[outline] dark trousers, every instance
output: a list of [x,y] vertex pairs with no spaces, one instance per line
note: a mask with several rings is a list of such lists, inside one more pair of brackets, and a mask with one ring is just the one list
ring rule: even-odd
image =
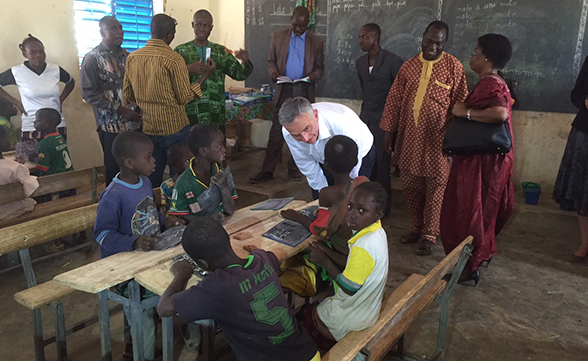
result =
[[[163,176],[164,170],[167,164],[167,149],[177,143],[186,143],[186,139],[189,132],[190,126],[186,126],[177,133],[168,135],[148,135],[154,146],[154,149],[152,154],[156,162],[156,167],[154,172],[149,177],[153,187],[159,187],[163,181]],[[176,172],[172,169],[170,169],[170,176],[174,176]]]
[[[279,111],[283,103],[289,99],[295,97],[301,97],[308,98],[308,84],[299,83],[295,85],[289,84],[283,84],[280,96],[275,107],[272,122],[272,126],[270,130],[265,159],[262,167],[262,171],[273,173],[282,157],[282,152],[284,141],[281,124],[279,122]],[[289,171],[297,171],[298,169],[292,157],[290,157],[287,164]]]
[[386,209],[386,213],[389,213],[391,193],[390,172],[391,168],[390,164],[391,158],[391,154],[386,151],[384,147],[384,139],[385,131],[379,127],[382,115],[382,111],[362,111],[360,117],[367,125],[374,138],[374,146],[370,152],[373,152],[373,168],[371,174],[367,176],[371,179],[369,180],[378,182],[386,191],[388,196]]
[[104,131],[99,128],[97,130],[100,142],[102,146],[104,157],[104,163],[106,170],[106,186],[108,186],[116,175],[120,170],[115,158],[112,153],[112,147],[114,140],[118,135],[118,133],[112,133]]

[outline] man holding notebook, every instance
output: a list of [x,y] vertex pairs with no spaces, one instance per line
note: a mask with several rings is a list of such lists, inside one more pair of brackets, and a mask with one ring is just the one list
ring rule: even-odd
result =
[[[324,70],[324,42],[317,35],[307,31],[309,20],[309,12],[307,8],[300,6],[295,8],[291,17],[291,28],[275,31],[272,35],[268,59],[268,71],[273,81],[278,82],[275,89],[274,100],[275,108],[272,127],[270,131],[266,155],[261,172],[249,179],[252,184],[261,183],[273,179],[273,173],[281,157],[284,140],[282,133],[282,127],[279,122],[278,115],[280,108],[285,101],[294,97],[304,97],[314,104],[315,100],[315,85],[322,75]],[[288,162],[288,175],[295,180],[300,180],[302,177],[291,157]],[[283,82],[285,76],[294,82]]]

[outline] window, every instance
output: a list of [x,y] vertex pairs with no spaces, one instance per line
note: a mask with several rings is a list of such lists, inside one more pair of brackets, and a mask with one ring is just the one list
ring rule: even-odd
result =
[[75,25],[76,31],[76,39],[78,50],[78,54],[80,65],[84,56],[91,50],[101,42],[101,38],[98,27],[98,23],[101,18],[108,15],[114,16],[119,20],[123,27],[125,33],[122,47],[131,52],[145,45],[150,36],[150,24],[153,13],[154,1],[150,0],[74,0]]

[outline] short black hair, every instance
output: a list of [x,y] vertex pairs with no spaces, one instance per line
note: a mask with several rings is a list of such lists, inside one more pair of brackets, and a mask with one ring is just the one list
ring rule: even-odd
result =
[[175,143],[167,149],[166,155],[167,155],[168,164],[170,167],[174,164],[178,163],[179,159],[184,153],[186,151],[191,151],[187,144],[183,143]]
[[208,262],[222,257],[231,251],[230,237],[222,225],[210,217],[198,217],[198,219],[190,222],[183,232],[182,239],[182,246],[188,255],[195,261],[201,259]]
[[338,174],[348,174],[357,165],[358,159],[358,147],[354,140],[344,135],[335,135],[329,139],[325,146],[324,155],[326,164],[331,172]]
[[310,17],[310,13],[307,7],[303,6],[298,6],[296,7],[295,7],[291,16],[291,18],[295,16],[304,16],[308,19]]
[[36,116],[38,119],[42,119],[48,123],[52,128],[52,130],[56,128],[61,122],[61,114],[56,110],[52,108],[42,108],[38,110],[37,109]]
[[505,67],[512,55],[512,47],[508,38],[503,35],[494,33],[491,33],[478,37],[478,45],[483,53],[496,69],[501,69]]
[[190,130],[186,141],[188,146],[192,152],[195,157],[199,157],[199,149],[204,148],[210,147],[213,141],[213,135],[218,134],[218,133],[222,134],[219,128],[213,125],[209,124],[195,124]]
[[113,142],[112,147],[112,153],[116,161],[120,168],[124,168],[124,160],[135,156],[140,149],[141,151],[141,145],[150,144],[152,143],[148,136],[140,132],[134,131],[126,131],[121,133],[117,136]]
[[28,35],[22,42],[19,46],[20,50],[24,52],[25,50],[26,45],[32,42],[37,42],[43,45],[43,44],[39,39],[35,37],[30,34],[28,34]]
[[99,28],[101,29],[109,23],[107,22],[113,21],[117,21],[118,23],[118,19],[116,17],[108,15],[109,16],[105,16],[99,20]]
[[355,188],[354,192],[361,190],[366,192],[372,195],[374,199],[376,206],[376,211],[384,213],[386,206],[388,196],[386,192],[382,186],[377,182],[364,182]]
[[152,38],[159,39],[163,39],[170,31],[176,27],[177,21],[168,15],[164,14],[156,14],[152,19],[150,27]]
[[448,41],[449,37],[449,27],[446,23],[442,21],[436,20],[437,21],[433,21],[428,25],[423,34],[424,34],[432,27],[436,28],[437,29],[441,29],[445,30],[446,36],[445,40]]
[[378,24],[372,23],[368,23],[361,27],[364,28],[370,32],[374,32],[380,39],[381,33],[381,29]]
[[208,16],[211,22],[212,25],[213,21],[213,17],[211,13],[207,10],[205,9],[201,9],[197,11],[196,11],[193,16],[193,20],[196,16]]

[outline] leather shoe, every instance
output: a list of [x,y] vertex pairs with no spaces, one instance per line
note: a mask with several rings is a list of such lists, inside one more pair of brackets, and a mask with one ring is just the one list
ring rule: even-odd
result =
[[296,170],[290,170],[288,171],[288,175],[292,180],[297,181],[303,180],[302,179],[302,175],[300,171]]
[[266,171],[262,171],[255,176],[250,178],[249,181],[249,182],[253,184],[257,184],[265,182],[273,179],[274,178],[272,173]]

